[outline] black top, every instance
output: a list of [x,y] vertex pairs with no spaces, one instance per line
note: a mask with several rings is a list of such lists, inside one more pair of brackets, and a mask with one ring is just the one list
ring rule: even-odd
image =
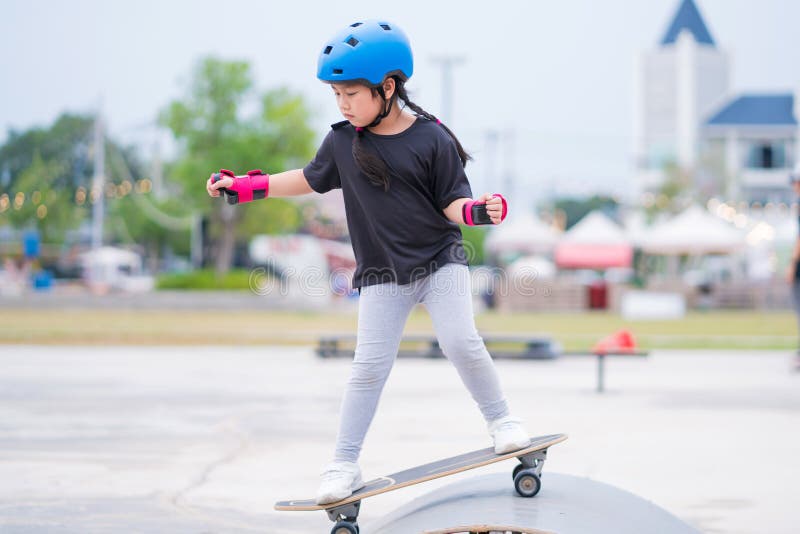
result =
[[353,139],[356,134],[354,127],[347,121],[334,124],[313,159],[304,169],[304,174],[311,188],[320,194],[338,188],[342,188],[349,231],[357,263],[352,284],[354,288],[390,282],[402,285],[428,275],[448,263],[467,264],[460,228],[445,217],[443,209],[458,198],[472,198],[472,192],[453,140],[440,125],[419,117],[411,126],[399,134],[377,135],[365,130],[362,141],[368,150],[375,151],[385,161],[390,172],[389,189],[371,184],[366,176],[358,169],[352,154]]

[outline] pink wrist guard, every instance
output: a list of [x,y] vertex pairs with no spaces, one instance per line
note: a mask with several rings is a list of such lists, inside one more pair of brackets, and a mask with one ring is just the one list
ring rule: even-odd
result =
[[[492,224],[492,222],[486,210],[486,202],[473,200],[465,203],[462,208],[462,216],[465,224],[470,226]],[[508,211],[507,202],[505,198],[499,194],[494,194],[493,197],[500,198],[502,202],[501,222],[505,219]]]
[[228,204],[244,203],[268,197],[269,191],[269,175],[264,173],[259,169],[252,170],[243,176],[236,176],[232,171],[225,169],[221,169],[219,173],[213,174],[212,184],[226,177],[232,178],[234,183],[229,187],[219,189],[226,194]]

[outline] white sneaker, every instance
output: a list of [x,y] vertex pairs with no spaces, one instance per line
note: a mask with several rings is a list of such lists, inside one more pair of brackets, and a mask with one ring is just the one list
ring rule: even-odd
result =
[[528,433],[524,430],[521,424],[521,420],[512,416],[507,416],[491,422],[488,426],[490,434],[494,440],[495,454],[503,454],[524,448],[530,445],[530,441]]
[[316,500],[316,504],[329,504],[349,497],[354,491],[363,487],[363,483],[359,466],[355,463],[349,462],[333,462],[324,469],[321,475],[321,483],[317,493]]

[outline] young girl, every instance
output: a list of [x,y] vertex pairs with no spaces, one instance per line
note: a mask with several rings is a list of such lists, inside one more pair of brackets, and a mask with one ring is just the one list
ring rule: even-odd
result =
[[208,179],[207,191],[214,198],[223,192],[239,203],[269,196],[290,196],[342,188],[351,240],[357,262],[352,285],[360,291],[356,351],[342,405],[340,425],[333,462],[324,469],[316,502],[325,504],[341,500],[364,485],[357,462],[364,439],[395,358],[408,314],[416,304],[423,303],[431,316],[441,350],[454,365],[484,417],[498,454],[524,448],[530,442],[518,419],[511,416],[491,358],[475,328],[469,275],[459,224],[499,224],[506,215],[506,201],[499,195],[486,194],[475,200],[463,168],[469,157],[451,131],[440,121],[410,100],[404,85],[413,72],[412,52],[406,35],[393,23],[372,20],[352,24],[332,38],[324,47],[318,61],[318,78],[330,85],[345,121],[333,125],[313,160],[306,167],[270,176],[255,170],[242,177],[224,170]]

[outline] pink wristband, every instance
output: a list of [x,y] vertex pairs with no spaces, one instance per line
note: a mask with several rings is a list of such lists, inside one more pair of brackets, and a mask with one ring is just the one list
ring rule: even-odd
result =
[[[480,222],[476,222],[473,217],[473,206],[485,205],[486,201],[471,200],[465,203],[462,208],[462,215],[465,225],[472,226],[483,224],[490,224],[492,223]],[[501,199],[502,205],[501,222],[505,219],[508,211],[508,207],[506,199],[501,194],[493,194],[493,197]]]
[[267,197],[269,193],[269,175],[264,173],[259,169],[252,170],[243,176],[235,176],[232,171],[225,169],[221,169],[219,174],[215,176],[214,182],[220,180],[223,176],[233,178],[233,183],[229,188],[224,188],[224,192],[228,195],[228,202],[232,204],[249,202],[254,200],[263,199]]
[[249,202],[253,200],[263,199],[268,196],[269,188],[269,175],[264,173],[259,169],[249,171],[245,176],[237,177],[230,189],[238,193],[240,203]]

